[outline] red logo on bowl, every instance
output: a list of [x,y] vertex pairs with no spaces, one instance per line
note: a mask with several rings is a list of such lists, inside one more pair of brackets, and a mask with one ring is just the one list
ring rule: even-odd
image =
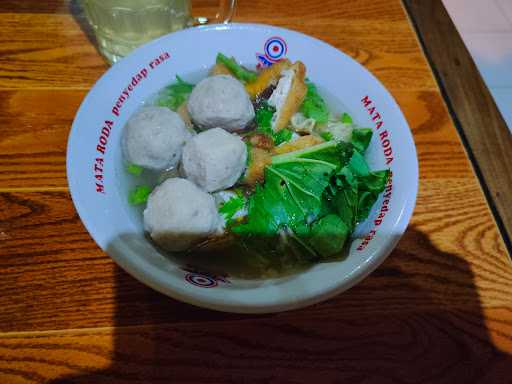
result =
[[224,276],[217,275],[213,275],[208,273],[199,271],[195,269],[186,267],[188,268],[183,268],[184,272],[189,272],[185,276],[185,280],[189,283],[196,286],[204,288],[213,288],[218,286],[219,282],[222,283],[230,284],[229,280]]
[[274,63],[280,61],[286,56],[287,52],[287,46],[286,41],[282,38],[277,36],[273,36],[266,41],[264,45],[264,53],[256,53],[256,57],[258,61],[257,68],[269,67]]

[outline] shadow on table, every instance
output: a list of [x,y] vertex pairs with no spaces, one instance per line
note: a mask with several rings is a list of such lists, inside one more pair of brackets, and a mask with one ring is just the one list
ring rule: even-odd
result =
[[418,230],[410,228],[400,242],[398,247],[380,268],[359,285],[331,300],[315,306],[291,312],[265,316],[226,314],[201,309],[174,301],[145,287],[120,270],[116,272],[118,306],[115,317],[117,332],[114,336],[113,364],[107,369],[54,380],[53,384],[78,383],[223,383],[227,382],[284,383],[503,383],[512,381],[512,357],[499,349],[488,331],[470,267],[457,255],[440,251]]

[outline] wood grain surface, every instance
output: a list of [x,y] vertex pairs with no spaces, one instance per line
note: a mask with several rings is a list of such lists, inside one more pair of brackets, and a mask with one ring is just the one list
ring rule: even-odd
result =
[[[506,383],[512,374],[512,266],[493,217],[405,11],[399,0],[305,1],[239,0],[235,21],[268,23],[299,30],[335,45],[371,70],[388,88],[401,107],[414,134],[420,166],[420,184],[416,209],[408,230],[386,262],[359,285],[328,302],[288,313],[255,316],[219,313],[176,302],[142,285],[115,265],[92,241],[74,210],[67,188],[65,163],[67,135],[75,113],[87,91],[107,68],[95,49],[75,1],[0,1],[0,226],[0,383],[150,383],[155,382],[242,383]],[[193,11],[197,14],[212,13],[211,1],[199,1]]]

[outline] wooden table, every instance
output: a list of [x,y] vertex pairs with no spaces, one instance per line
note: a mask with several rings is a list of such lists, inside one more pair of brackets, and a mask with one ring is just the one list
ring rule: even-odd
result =
[[117,383],[184,382],[327,383],[495,383],[512,381],[512,265],[484,195],[405,10],[399,0],[307,1],[240,0],[235,21],[268,23],[302,31],[338,47],[371,70],[397,99],[413,131],[420,164],[420,184],[416,210],[406,233],[386,262],[361,284],[327,302],[303,310],[264,316],[234,315],[208,311],[174,301],[147,288],[117,267],[93,242],[77,216],[68,192],[65,171],[66,140],[73,116],[86,93],[107,67],[81,28],[75,4],[60,0],[1,0],[0,13],[0,383]]

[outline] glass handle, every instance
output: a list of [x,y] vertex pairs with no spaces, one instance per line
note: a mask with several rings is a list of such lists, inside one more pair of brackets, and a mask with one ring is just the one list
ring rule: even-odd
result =
[[226,23],[230,22],[234,14],[236,4],[236,0],[220,0],[219,9],[216,15],[216,22],[219,23]]
[[[236,0],[219,0],[219,7],[214,19],[213,18],[213,22],[218,23],[229,23],[231,20],[234,14],[236,4]],[[202,25],[207,24],[212,21],[207,17],[200,16],[194,18],[195,25]]]

